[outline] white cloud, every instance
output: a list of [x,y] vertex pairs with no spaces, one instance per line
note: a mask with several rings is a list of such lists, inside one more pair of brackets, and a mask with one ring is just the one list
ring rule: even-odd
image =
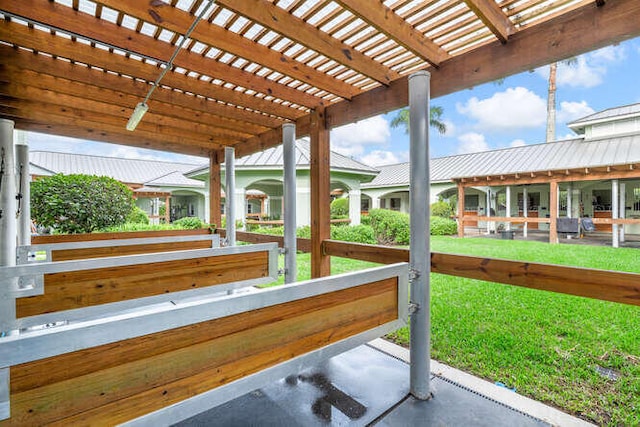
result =
[[[577,57],[575,63],[571,64],[564,62],[559,62],[557,72],[557,83],[558,87],[564,86],[589,88],[597,86],[603,83],[607,72],[608,66],[618,64],[626,59],[626,50],[622,45],[606,47],[590,53]],[[540,67],[535,72],[547,81],[549,76],[549,67]]]
[[489,147],[485,139],[484,135],[477,133],[473,132],[469,132],[459,136],[458,139],[460,142],[457,149],[457,154],[463,154],[476,152],[480,152],[489,150]]
[[358,160],[367,165],[374,167],[384,165],[394,164],[402,162],[407,161],[409,156],[407,152],[399,152],[395,153],[390,151],[375,150],[363,156]]
[[556,118],[558,123],[564,124],[595,113],[595,112],[584,100],[580,102],[571,102],[563,101],[560,103],[560,107],[557,111]]
[[445,137],[451,137],[455,136],[456,132],[456,128],[455,124],[451,121],[446,119],[442,121],[445,125],[446,126],[446,130],[444,134]]
[[526,141],[525,141],[521,139],[516,139],[512,141],[509,146],[512,147],[519,147],[527,145]]
[[382,116],[376,116],[361,121],[336,128],[331,131],[331,149],[341,154],[348,156],[361,156],[365,151],[365,146],[372,145],[385,145],[389,143],[391,134],[387,120]]
[[546,102],[535,93],[524,87],[509,88],[502,92],[497,92],[489,98],[480,100],[474,96],[464,104],[457,104],[457,112],[477,120],[476,127],[481,130],[497,132],[539,127],[546,122]]
[[557,141],[559,141],[573,139],[577,138],[577,135],[574,133],[567,133],[567,134],[557,137],[556,138]]

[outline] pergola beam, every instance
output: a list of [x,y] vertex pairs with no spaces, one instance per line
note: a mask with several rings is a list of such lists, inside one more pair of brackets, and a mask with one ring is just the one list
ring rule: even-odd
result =
[[[204,21],[199,23],[192,34],[192,38],[206,44],[254,62],[284,74],[341,97],[349,99],[361,92],[360,89],[335,79],[285,55],[223,28],[217,25]],[[152,10],[163,20],[159,23],[149,15],[150,6],[144,2],[109,0],[102,0],[101,3],[109,7],[174,32],[183,34],[193,21],[192,15],[175,7],[165,7],[169,5],[152,6]]]
[[514,34],[517,31],[515,27],[508,17],[497,4],[494,0],[464,0],[467,5],[475,14],[490,30],[502,43],[506,43],[510,35]]
[[387,68],[360,52],[291,14],[287,11],[266,0],[216,0],[217,3],[266,27],[318,52],[359,73],[369,77],[385,86],[399,77],[398,73]]
[[361,19],[396,41],[396,42],[437,68],[441,62],[451,57],[448,53],[417,30],[389,8],[381,3],[372,7],[371,0],[336,0],[336,2]]

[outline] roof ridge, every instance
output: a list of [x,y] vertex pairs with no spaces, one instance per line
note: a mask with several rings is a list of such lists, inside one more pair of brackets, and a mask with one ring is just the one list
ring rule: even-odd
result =
[[37,153],[54,154],[70,156],[78,156],[94,158],[99,158],[116,160],[131,161],[135,161],[151,163],[175,164],[189,166],[199,166],[200,164],[180,162],[174,162],[166,160],[135,159],[131,159],[111,156],[89,154],[77,153],[69,153],[53,151],[45,150],[30,150],[29,153]]

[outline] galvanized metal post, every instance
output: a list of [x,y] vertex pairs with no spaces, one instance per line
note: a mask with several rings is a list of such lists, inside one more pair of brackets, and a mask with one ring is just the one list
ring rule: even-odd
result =
[[[14,147],[13,137],[14,127],[14,122],[6,119],[0,119],[0,267],[16,265],[17,224],[16,215],[16,197]],[[16,316],[15,303],[15,297],[9,286],[0,286],[0,335],[11,334],[14,328]],[[9,368],[0,368],[0,420],[10,418],[9,383]]]
[[297,279],[297,274],[296,253],[297,249],[296,234],[296,170],[295,147],[295,124],[283,124],[282,128],[283,138],[284,185],[284,198],[283,202],[284,206],[283,214],[284,218],[284,237],[285,259],[285,283],[294,283]]
[[226,180],[225,194],[226,198],[225,202],[226,224],[226,238],[228,246],[235,246],[236,242],[236,229],[235,222],[236,218],[235,211],[235,149],[232,147],[225,147],[225,182]]
[[[619,182],[616,178],[611,181],[612,187],[612,195],[611,199],[612,203],[611,209],[612,213],[612,219],[618,219],[619,215]],[[619,247],[619,225],[614,223],[612,226],[612,246],[615,248]]]
[[430,73],[422,70],[409,76],[410,142],[410,261],[411,276],[410,300],[415,308],[410,318],[410,392],[416,399],[425,400],[431,398],[430,381],[430,241],[429,207],[430,193],[429,142],[428,128],[429,121]]
[[15,145],[16,167],[16,175],[18,195],[17,203],[18,203],[17,213],[18,227],[18,245],[23,246],[31,245],[31,224],[30,201],[30,180],[29,157],[29,149],[25,131],[15,131],[16,138]]

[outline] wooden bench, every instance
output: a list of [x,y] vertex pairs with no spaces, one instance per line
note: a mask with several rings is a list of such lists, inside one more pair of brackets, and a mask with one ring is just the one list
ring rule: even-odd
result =
[[[229,267],[227,259],[218,266],[199,271],[197,266],[130,263],[128,267],[116,266],[96,271],[90,263],[110,263],[112,259],[73,261],[81,268],[49,273],[62,283],[80,276],[71,304],[67,301],[69,286],[61,285],[55,292],[55,300],[40,304],[18,304],[19,317],[28,315],[17,330],[0,337],[0,370],[10,370],[9,417],[0,422],[0,426],[29,425],[111,425],[123,423],[150,425],[169,425],[246,393],[262,385],[387,333],[403,325],[408,313],[407,277],[408,268],[406,263],[238,294],[190,294],[171,286],[170,275],[217,280],[222,274],[233,280],[250,268],[247,262]],[[137,287],[165,292],[164,299],[138,299],[135,306],[107,302],[108,311],[87,295],[98,292],[100,304],[124,297],[115,285],[115,297],[107,298],[97,285],[104,284],[108,289],[116,276],[133,285],[129,290],[136,298],[147,294],[133,290]],[[27,270],[70,266],[70,261],[2,268],[2,273],[15,277]],[[113,268],[141,274],[137,280],[128,281],[122,273],[110,274]],[[154,255],[136,255],[124,258],[140,260]],[[221,252],[251,246],[216,249]],[[51,290],[45,277],[45,295]],[[59,311],[42,315],[53,307]]]

